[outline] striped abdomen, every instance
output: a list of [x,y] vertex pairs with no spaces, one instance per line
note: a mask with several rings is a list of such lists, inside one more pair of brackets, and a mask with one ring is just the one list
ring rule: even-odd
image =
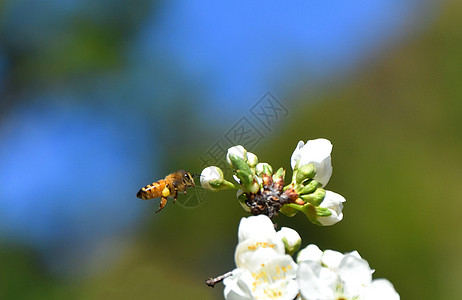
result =
[[144,187],[139,190],[136,196],[141,199],[146,200],[156,198],[162,196],[162,192],[166,186],[166,182],[165,180],[161,180],[159,181],[151,184]]

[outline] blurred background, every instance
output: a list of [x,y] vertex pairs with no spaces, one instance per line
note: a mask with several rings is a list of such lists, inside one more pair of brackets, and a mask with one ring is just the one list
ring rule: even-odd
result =
[[204,164],[218,164],[228,146],[241,143],[275,168],[282,166],[290,170],[290,156],[298,141],[324,137],[332,140],[334,173],[327,188],[346,196],[345,219],[335,226],[320,229],[301,216],[277,218],[278,225],[295,228],[303,236],[303,244],[316,243],[323,249],[356,250],[376,269],[374,278],[387,277],[404,299],[454,299],[462,294],[462,250],[460,184],[462,180],[462,5],[461,1],[372,0],[368,1],[294,1],[290,2],[103,0],[99,1],[65,0],[0,0],[0,299],[222,299],[222,284],[212,289],[205,286],[204,279],[233,270],[239,219],[249,215],[240,208],[233,192],[208,193],[192,190],[156,215],[159,200],[142,201],[134,196],[139,188],[180,168],[199,174]]

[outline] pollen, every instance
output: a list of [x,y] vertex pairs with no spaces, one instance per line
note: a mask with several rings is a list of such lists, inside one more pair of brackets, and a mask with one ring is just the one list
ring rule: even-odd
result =
[[170,191],[166,186],[162,191],[162,196],[166,197],[170,195]]
[[249,251],[250,250],[256,250],[258,248],[275,248],[275,244],[270,244],[267,242],[257,242],[247,247]]
[[282,292],[278,289],[272,288],[274,289],[269,288],[264,290],[265,295],[269,298],[272,299],[280,298],[282,296]]

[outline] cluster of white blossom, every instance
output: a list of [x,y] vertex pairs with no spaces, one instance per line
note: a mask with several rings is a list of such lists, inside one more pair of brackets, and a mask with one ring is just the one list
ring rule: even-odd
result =
[[291,217],[301,211],[312,223],[322,226],[327,226],[335,224],[343,219],[343,203],[347,200],[339,194],[324,189],[332,174],[331,156],[332,144],[327,139],[317,139],[298,143],[291,157],[291,165],[293,172],[291,182],[284,187],[285,169],[279,168],[275,173],[269,163],[259,163],[257,156],[239,145],[229,148],[226,158],[234,173],[235,184],[225,180],[221,169],[215,166],[206,167],[201,174],[201,186],[214,191],[229,189],[237,189],[237,198],[244,209],[257,215],[241,219],[238,235],[239,240],[235,253],[236,267],[223,282],[225,286],[224,295],[227,300],[265,299],[298,300],[399,300],[400,296],[389,281],[385,279],[372,279],[373,272],[368,263],[355,251],[343,254],[332,250],[321,251],[316,245],[309,245],[298,253],[297,262],[291,257],[301,247],[301,237],[295,230],[285,227],[277,232],[270,218],[276,215],[280,212]]
[[238,233],[239,242],[235,252],[235,260],[237,268],[233,270],[232,275],[224,280],[224,295],[227,300],[270,299],[292,300],[296,299],[309,300],[400,300],[399,295],[389,281],[385,279],[379,279],[371,280],[373,271],[366,260],[362,259],[356,251],[343,254],[339,252],[330,250],[322,251],[315,245],[309,245],[298,253],[297,262],[293,260],[291,254],[299,248],[301,243],[301,238],[295,230],[288,228],[283,228],[277,232],[269,218],[263,215],[242,218]]
[[[325,226],[333,225],[343,219],[343,203],[346,201],[344,197],[334,192],[324,189],[332,174],[331,156],[332,145],[329,140],[321,138],[309,141],[305,144],[302,140],[298,143],[291,157],[291,165],[293,172],[291,182],[281,190],[281,194],[286,193],[290,201],[286,203],[281,203],[282,208],[277,207],[277,211],[289,216],[293,216],[300,211],[304,213],[310,221],[318,225]],[[245,210],[250,211],[249,204],[245,201],[250,195],[263,191],[264,187],[264,176],[271,177],[272,181],[281,180],[284,184],[285,171],[282,167],[273,173],[273,168],[267,163],[259,163],[257,155],[247,151],[243,146],[239,145],[228,149],[226,158],[228,163],[234,171],[234,178],[238,184],[234,184],[226,180],[221,169],[215,166],[206,167],[202,172],[200,179],[202,187],[214,191],[218,191],[226,189],[238,189],[237,194],[239,200]]]

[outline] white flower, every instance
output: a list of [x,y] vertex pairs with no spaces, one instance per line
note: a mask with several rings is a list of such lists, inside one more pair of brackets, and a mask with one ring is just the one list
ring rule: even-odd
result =
[[323,254],[316,245],[310,245],[299,253],[298,262],[298,280],[301,294],[305,300],[317,300],[321,299],[330,300],[335,300],[340,298],[351,300],[367,300],[388,299],[399,300],[399,295],[388,281],[384,279],[372,280],[372,273],[374,272],[369,266],[368,262],[360,257],[359,253],[355,251],[344,254],[331,250],[326,250]]
[[241,158],[246,161],[247,161],[247,153],[246,149],[242,146],[240,145],[236,145],[238,146],[234,146],[228,149],[227,156],[226,156],[228,164],[232,167],[232,165],[231,161],[229,157],[231,155],[235,155]]
[[309,140],[305,145],[303,141],[300,141],[294,151],[291,158],[291,165],[293,170],[297,167],[305,165],[312,163],[315,167],[316,171],[316,175],[314,179],[321,183],[324,186],[326,186],[332,174],[331,156],[332,146],[331,142],[329,140],[320,138],[321,139]]
[[259,215],[241,219],[238,234],[239,242],[235,254],[235,259],[237,268],[233,271],[233,275],[224,280],[225,289],[224,294],[226,299],[282,299],[293,300],[299,292],[296,276],[297,265],[293,260],[291,256],[286,254],[282,236],[285,236],[292,240],[295,233],[285,230],[278,235],[271,220],[266,215]]
[[317,220],[322,224],[320,225],[327,226],[332,225],[342,220],[343,218],[343,211],[342,213],[343,206],[343,202],[347,201],[343,196],[331,191],[326,191],[325,197],[319,206],[320,207],[327,208],[331,212],[331,216],[318,216]]
[[213,181],[219,183],[223,182],[224,176],[222,171],[219,167],[211,166],[206,168],[201,172],[200,180],[201,184],[201,186],[204,188],[212,190],[216,189],[210,185],[210,182]]

